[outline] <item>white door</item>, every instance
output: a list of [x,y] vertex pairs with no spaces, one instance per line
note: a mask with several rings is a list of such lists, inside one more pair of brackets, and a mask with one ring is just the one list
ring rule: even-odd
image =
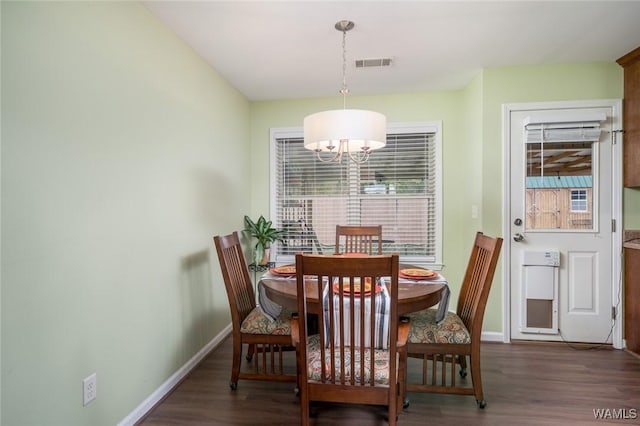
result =
[[[505,112],[509,164],[506,188],[509,200],[505,216],[505,240],[509,254],[508,276],[509,280],[510,338],[516,339],[600,343],[612,343],[614,322],[612,316],[614,288],[619,265],[614,254],[616,249],[615,227],[621,228],[621,223],[613,223],[620,213],[615,211],[619,202],[620,184],[614,173],[617,152],[612,130],[618,128],[620,110],[619,101],[568,103],[557,103],[510,106]],[[553,267],[556,254],[559,261]]]

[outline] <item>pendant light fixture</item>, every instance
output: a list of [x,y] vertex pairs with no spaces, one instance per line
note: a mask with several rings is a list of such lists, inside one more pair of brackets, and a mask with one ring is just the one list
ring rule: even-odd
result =
[[346,32],[354,28],[355,23],[348,20],[340,20],[335,25],[335,29],[343,33],[342,47],[343,53],[342,83],[343,109],[319,112],[307,116],[304,120],[304,148],[314,151],[321,162],[340,162],[345,152],[351,160],[357,163],[363,163],[367,161],[371,151],[382,148],[386,145],[386,119],[384,115],[377,112],[365,110],[346,109],[346,96],[348,92],[346,81]]

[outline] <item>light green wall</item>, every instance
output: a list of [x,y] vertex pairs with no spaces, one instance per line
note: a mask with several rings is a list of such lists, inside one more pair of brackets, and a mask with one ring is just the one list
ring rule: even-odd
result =
[[[347,101],[348,107],[371,109],[386,114],[388,123],[443,120],[443,161],[444,273],[452,284],[454,307],[457,294],[475,232],[482,231],[491,235],[502,235],[502,190],[503,186],[502,105],[506,103],[569,100],[623,98],[623,71],[616,63],[592,63],[500,68],[482,70],[463,91],[387,95],[371,97],[350,97]],[[269,127],[301,127],[304,115],[321,110],[340,108],[341,97],[334,98],[252,103],[252,130],[251,134],[254,174],[252,186],[252,211],[268,215],[269,207],[268,159]],[[484,330],[502,333],[502,261],[496,272],[484,323]],[[631,217],[637,223],[640,219],[637,208],[640,203],[640,191],[625,190],[625,218]],[[473,204],[479,207],[479,217],[473,220],[471,212]]]
[[[2,35],[2,196],[1,297],[2,425],[113,425],[125,417],[229,323],[228,306],[210,236],[241,228],[243,214],[269,214],[269,129],[273,127],[299,127],[307,113],[342,107],[340,98],[250,103],[139,4],[126,2],[1,2]],[[483,69],[463,91],[348,97],[348,107],[373,109],[385,113],[389,122],[443,121],[444,199],[444,270],[456,294],[475,230],[501,234],[502,161],[501,110],[502,103],[622,97],[622,70],[614,63]],[[501,331],[502,281],[499,269],[484,324],[487,331]],[[640,190],[625,190],[625,224],[640,228]],[[83,409],[81,398],[81,380],[93,372],[98,372],[98,399]],[[479,205],[479,218],[471,219],[471,206]]]
[[[2,426],[61,426],[116,425],[229,324],[228,304],[211,237],[240,228],[250,204],[249,102],[162,24],[141,4],[130,2],[2,2],[2,257],[1,261]],[[97,400],[83,408],[81,388],[82,378],[97,372]]]
[[[471,199],[480,203],[481,198],[474,188],[479,189],[480,168],[467,166],[477,161],[476,154],[480,152],[479,144],[475,149],[467,149],[466,136],[469,132],[465,120],[472,115],[473,108],[468,108],[464,101],[469,97],[460,91],[418,94],[400,94],[364,97],[350,96],[347,100],[348,108],[364,108],[374,110],[387,115],[387,123],[442,121],[444,138],[443,147],[443,194],[445,209],[443,253],[445,266],[443,272],[452,283],[452,293],[456,295],[464,271],[473,237],[467,234],[474,224],[470,223]],[[252,210],[254,215],[269,214],[269,153],[269,129],[283,127],[301,127],[305,115],[321,110],[341,108],[342,98],[334,98],[263,102],[252,103],[252,163],[254,172],[252,182]],[[480,120],[474,119],[474,125],[480,125]],[[470,182],[475,186],[469,187]]]
[[[454,255],[467,262],[476,231],[482,231],[483,204],[482,181],[482,168],[478,166],[482,162],[483,150],[482,135],[483,123],[482,119],[483,79],[483,72],[479,73],[464,90],[464,99],[461,111],[464,119],[461,126],[465,133],[464,138],[463,148],[452,158],[453,162],[446,162],[459,171],[464,169],[467,173],[460,175],[466,177],[463,183],[463,196],[451,197],[459,199],[463,213],[460,223],[451,225],[460,226],[463,238]],[[473,217],[472,211],[475,207],[478,217]],[[445,221],[448,213],[444,213]],[[451,305],[452,309],[455,309],[455,305]]]
[[[614,63],[593,63],[589,64],[572,64],[484,69],[483,74],[483,157],[482,166],[483,228],[488,234],[502,235],[502,200],[503,178],[502,129],[502,105],[508,103],[572,100],[603,99],[623,99],[623,69]],[[502,331],[502,261],[499,266],[486,310],[484,330]],[[507,249],[508,241],[506,241],[503,251]]]
[[623,195],[623,209],[624,213],[623,222],[624,222],[623,229],[640,229],[640,189],[636,188],[629,188],[624,190]]

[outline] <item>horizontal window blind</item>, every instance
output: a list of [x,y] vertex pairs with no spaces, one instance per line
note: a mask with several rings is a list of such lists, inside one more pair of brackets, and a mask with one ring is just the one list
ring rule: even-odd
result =
[[383,225],[383,252],[397,252],[406,260],[415,260],[422,263],[432,263],[436,260],[438,217],[436,140],[434,132],[388,133],[386,147],[372,152],[367,163],[357,164],[344,157],[341,163],[319,161],[312,152],[303,147],[302,130],[299,135],[274,136],[274,158],[272,174],[275,181],[275,215],[274,222],[278,228],[285,230],[285,241],[276,245],[274,260],[279,263],[292,261],[296,252],[320,252],[328,255],[334,251],[336,225]]
[[526,134],[525,143],[560,142],[599,142],[602,131],[600,124],[606,120],[606,116],[600,113],[580,113],[580,116],[574,114],[571,117],[563,115],[554,116],[556,115],[529,117],[525,118],[524,122]]

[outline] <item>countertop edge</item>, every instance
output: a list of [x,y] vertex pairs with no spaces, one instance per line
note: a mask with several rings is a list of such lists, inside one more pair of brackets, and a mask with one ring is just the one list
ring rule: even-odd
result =
[[635,249],[640,250],[640,230],[625,230],[623,234],[623,248]]

